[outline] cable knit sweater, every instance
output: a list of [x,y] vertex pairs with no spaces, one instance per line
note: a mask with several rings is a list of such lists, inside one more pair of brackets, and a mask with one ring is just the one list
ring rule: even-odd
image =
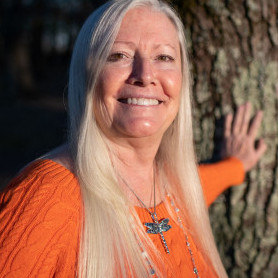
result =
[[[72,173],[61,165],[49,160],[37,160],[24,169],[10,184],[0,196],[0,277],[30,278],[35,277],[76,277],[79,245],[81,210],[81,199],[78,181]],[[160,203],[157,207],[157,214],[169,219],[173,228],[164,234],[171,253],[165,254],[159,235],[149,235],[154,243],[161,252],[168,277],[194,277],[191,259],[187,249],[184,234],[180,227],[175,225],[167,211],[164,203]],[[242,182],[244,177],[244,171],[241,162],[233,157],[223,162],[212,165],[200,166],[199,169],[207,204],[211,204],[220,193],[232,184],[238,184]],[[202,258],[193,241],[189,238],[200,277],[214,277],[214,273]],[[144,208],[135,207],[142,223],[151,222],[150,216]]]

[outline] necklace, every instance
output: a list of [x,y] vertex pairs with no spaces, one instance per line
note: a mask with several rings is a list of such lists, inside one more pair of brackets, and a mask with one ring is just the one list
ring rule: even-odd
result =
[[121,179],[124,183],[134,195],[142,206],[147,210],[151,217],[153,221],[153,222],[144,223],[144,225],[148,228],[147,233],[152,234],[159,234],[164,247],[166,253],[169,254],[170,252],[164,236],[162,232],[167,232],[170,228],[171,230],[171,225],[168,225],[169,221],[169,218],[164,218],[160,220],[159,221],[156,212],[156,206],[155,191],[156,187],[155,176],[155,167],[153,167],[153,178],[154,198],[154,210],[152,213],[151,211],[139,197],[127,182],[122,176],[118,174]]
[[[168,223],[170,218],[166,218],[158,220],[156,212],[155,189],[156,188],[155,183],[155,168],[154,170],[153,176],[154,198],[154,212],[151,212],[150,210],[144,203],[130,186],[124,178],[118,173],[118,175],[123,182],[129,189],[134,195],[142,206],[146,209],[150,215],[154,223],[143,223],[148,228],[147,233],[159,234],[164,247],[166,253],[169,254],[170,252],[163,234],[163,232],[167,232],[168,230],[172,228]],[[184,234],[185,238],[186,246],[190,256],[193,268],[193,272],[196,278],[200,278],[199,274],[189,240],[185,229],[180,216],[179,215],[179,208],[175,205],[174,200],[168,192],[167,196],[169,197],[170,203],[173,208],[175,212],[177,217],[177,221]],[[150,263],[147,257],[146,252],[141,253],[143,254],[149,264]],[[155,273],[154,269],[150,265],[151,269],[151,274],[154,275]]]
[[178,207],[176,207],[176,206],[173,199],[169,193],[167,194],[170,200],[170,203],[176,213],[177,217],[177,220],[181,229],[182,229],[185,236],[185,238],[187,249],[190,255],[191,260],[193,267],[193,272],[196,276],[196,278],[200,278],[197,267],[195,261],[194,257],[193,252],[190,245],[189,239],[186,232],[180,216],[179,215],[179,211],[180,211]]

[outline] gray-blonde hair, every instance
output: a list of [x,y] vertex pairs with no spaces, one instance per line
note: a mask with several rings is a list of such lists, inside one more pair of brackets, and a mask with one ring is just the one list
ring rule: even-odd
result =
[[[190,78],[183,26],[179,18],[169,5],[158,0],[115,0],[106,3],[91,14],[84,24],[78,36],[74,49],[70,66],[69,89],[69,141],[75,173],[79,181],[84,205],[84,218],[80,244],[78,277],[125,277],[131,274],[134,277],[150,277],[148,261],[152,263],[152,258],[143,256],[141,252],[154,247],[140,224],[134,209],[129,204],[126,198],[118,185],[116,174],[110,159],[110,155],[105,138],[99,127],[94,114],[96,103],[96,86],[99,75],[103,68],[120,27],[121,22],[127,11],[140,6],[148,7],[164,14],[169,18],[176,28],[180,44],[183,76],[179,111],[176,118],[164,135],[156,157],[157,164],[160,172],[164,173],[166,184],[166,190],[174,196],[179,206],[184,210],[190,224],[190,230],[196,243],[221,277],[226,277],[225,272],[215,246],[210,226],[207,212],[197,172],[193,143],[190,92]],[[169,175],[174,176],[176,181],[170,180]],[[157,266],[153,265],[157,272],[161,271]],[[166,174],[166,164],[168,169]]]

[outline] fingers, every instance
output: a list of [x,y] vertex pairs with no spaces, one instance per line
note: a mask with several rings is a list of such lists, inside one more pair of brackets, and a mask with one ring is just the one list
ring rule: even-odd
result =
[[233,126],[232,130],[233,134],[237,134],[240,133],[242,125],[242,120],[244,116],[245,105],[241,105],[237,110],[235,116],[233,124]]
[[256,150],[257,160],[259,160],[267,149],[267,145],[265,143],[263,139],[260,139],[258,142],[257,148]]
[[263,116],[263,112],[261,111],[257,112],[257,113],[250,126],[248,134],[249,135],[251,139],[255,140],[256,136],[261,125],[262,120]]
[[239,158],[242,162],[244,166],[246,171],[248,171],[255,166],[265,152],[267,148],[265,142],[261,139],[259,140],[257,146],[255,143],[257,134],[262,122],[263,115],[262,111],[257,112],[252,122],[250,121],[251,109],[252,108],[250,103],[246,103],[238,108],[234,117],[232,114],[228,114],[225,119],[224,134],[225,140],[222,149],[222,153],[223,157],[227,157],[232,156]]
[[236,113],[235,118],[233,125],[233,133],[236,134],[247,134],[248,129],[250,120],[251,106],[251,105],[248,101],[246,104],[239,106]]
[[225,125],[224,132],[224,136],[227,137],[231,136],[231,128],[232,124],[233,116],[232,114],[228,114],[225,119]]
[[248,101],[244,106],[244,114],[242,119],[241,128],[241,133],[243,134],[247,134],[247,132],[249,127],[250,117],[251,109],[251,105]]

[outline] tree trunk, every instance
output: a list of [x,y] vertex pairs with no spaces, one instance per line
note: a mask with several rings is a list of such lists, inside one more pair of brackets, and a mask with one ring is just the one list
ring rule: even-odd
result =
[[172,1],[179,11],[186,27],[193,74],[194,128],[197,153],[200,160],[206,160],[212,157],[214,150],[219,148],[219,136],[222,132],[222,127],[216,124],[226,114],[233,111],[239,105],[248,101],[252,103],[254,112],[261,108],[264,112],[263,124],[259,136],[264,138],[268,146],[268,150],[257,167],[246,176],[246,181],[243,185],[230,189],[215,202],[210,209],[211,222],[218,247],[229,277],[252,277],[256,278],[269,277],[278,277],[278,173],[277,169],[278,151],[277,144],[278,140],[277,121],[278,66],[278,0],[196,0],[186,1],[178,0]]

